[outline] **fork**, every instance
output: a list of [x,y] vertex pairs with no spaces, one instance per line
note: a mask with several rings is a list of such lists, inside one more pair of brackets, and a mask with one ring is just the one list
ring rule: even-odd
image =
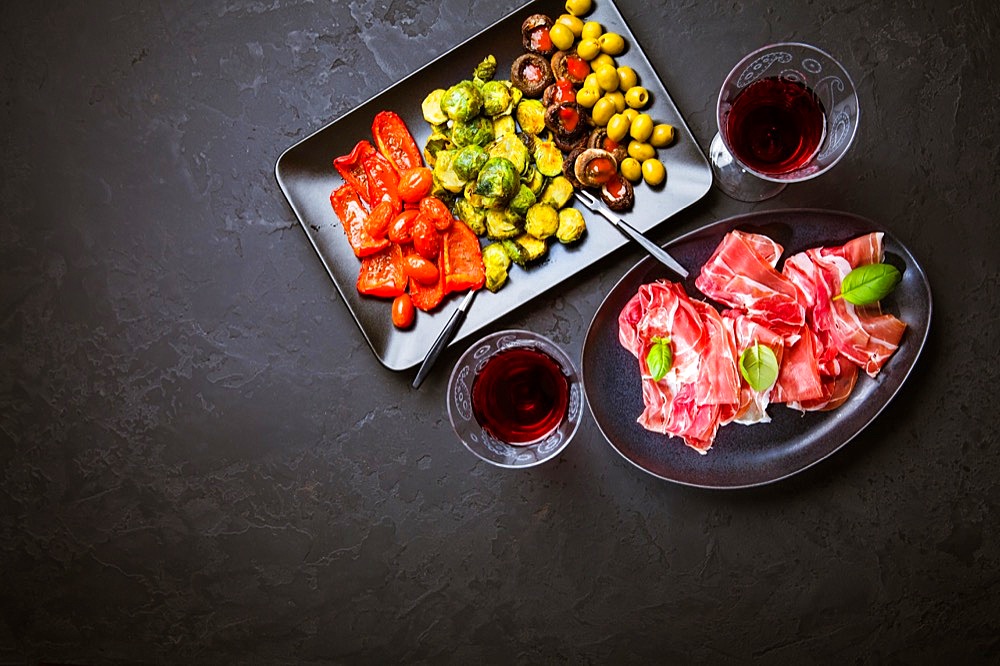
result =
[[584,190],[575,190],[574,194],[588,209],[604,217],[614,226],[632,240],[640,245],[653,257],[683,278],[687,278],[689,274],[685,268],[667,252],[622,219],[616,216],[591,194]]

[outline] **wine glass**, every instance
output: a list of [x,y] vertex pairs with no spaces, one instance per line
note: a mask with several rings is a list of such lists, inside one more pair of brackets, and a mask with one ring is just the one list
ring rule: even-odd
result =
[[717,105],[718,132],[710,145],[710,160],[718,186],[730,197],[747,202],[758,202],[777,195],[789,183],[811,179],[827,171],[842,158],[851,144],[858,126],[859,108],[856,89],[849,75],[834,57],[815,47],[800,43],[777,43],[759,49],[744,57],[731,71],[722,86]]
[[521,469],[535,466],[555,458],[572,439],[581,422],[584,402],[581,379],[571,359],[555,344],[543,336],[526,330],[508,330],[491,334],[475,343],[460,357],[449,380],[447,402],[449,418],[456,434],[467,449],[486,462],[504,468]]

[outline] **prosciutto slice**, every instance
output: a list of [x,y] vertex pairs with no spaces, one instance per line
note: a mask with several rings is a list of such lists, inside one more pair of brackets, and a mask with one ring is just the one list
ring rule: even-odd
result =
[[709,298],[735,309],[745,312],[748,317],[784,335],[796,334],[805,322],[805,311],[796,285],[775,269],[783,248],[766,236],[734,230],[728,233],[702,269],[695,282],[696,287]]
[[[819,363],[831,366],[840,354],[874,377],[897,348],[906,327],[905,323],[890,314],[883,314],[878,304],[857,307],[844,299],[834,299],[846,274],[859,266],[879,262],[883,260],[882,233],[874,233],[854,239],[839,247],[811,249],[787,258],[782,272],[799,288],[803,304],[808,312],[809,324],[823,345]],[[827,367],[825,375],[837,374],[837,367]]]
[[[722,313],[722,319],[735,344],[734,357],[737,362],[745,350],[757,344],[769,347],[775,354],[781,369],[784,355],[784,339],[780,335],[737,310],[727,310]],[[722,424],[733,422],[744,424],[765,423],[771,420],[766,410],[776,386],[770,387],[761,392],[754,389],[739,375],[739,401],[731,410],[722,414]]]

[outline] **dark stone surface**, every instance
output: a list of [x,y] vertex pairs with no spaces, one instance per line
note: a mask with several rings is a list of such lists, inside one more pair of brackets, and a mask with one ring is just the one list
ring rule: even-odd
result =
[[[435,663],[822,662],[995,661],[1000,653],[998,365],[998,51],[999,11],[995,2],[621,2],[620,7],[704,149],[712,138],[716,90],[731,65],[754,46],[786,39],[814,42],[839,55],[861,89],[862,125],[855,147],[835,170],[754,208],[715,192],[654,235],[660,242],[716,219],[749,210],[803,206],[839,209],[880,220],[923,262],[935,295],[934,327],[923,358],[907,386],[875,423],[835,457],[783,483],[747,492],[705,492],[664,483],[638,471],[613,452],[590,419],[557,463],[514,474],[480,464],[454,441],[443,404],[447,369],[462,350],[454,348],[420,391],[409,390],[410,375],[385,371],[369,351],[273,180],[280,151],[517,7],[509,0],[304,2],[294,0],[139,3],[100,0],[92,3],[4,3],[0,9],[0,271],[0,663]],[[498,324],[547,333],[578,359],[587,326],[603,295],[641,255],[628,247],[544,302],[533,302]]]

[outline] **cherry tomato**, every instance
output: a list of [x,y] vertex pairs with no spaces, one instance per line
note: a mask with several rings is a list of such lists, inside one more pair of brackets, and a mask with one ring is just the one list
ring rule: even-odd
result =
[[404,293],[394,298],[392,306],[392,319],[393,323],[397,328],[404,329],[409,328],[413,324],[415,316],[415,310],[409,293]]
[[421,211],[413,221],[412,230],[412,237],[414,249],[424,258],[433,261],[437,259],[440,251],[440,242],[439,233],[435,228],[430,219]]
[[388,237],[391,242],[399,244],[409,243],[412,239],[412,228],[413,222],[419,213],[417,209],[407,209],[398,214],[391,223],[388,232]]
[[375,206],[369,214],[364,223],[366,232],[373,238],[378,240],[385,238],[394,217],[394,208],[391,202],[387,200],[383,200]]
[[413,254],[405,256],[403,267],[404,272],[411,278],[417,282],[424,285],[431,285],[437,282],[439,275],[439,269],[435,264],[419,254]]
[[428,218],[436,229],[440,231],[444,231],[450,228],[453,218],[452,214],[445,204],[439,199],[435,197],[424,197],[420,203],[420,210],[422,214]]
[[425,167],[414,167],[401,172],[397,190],[400,197],[404,202],[415,203],[420,201],[429,194],[433,185],[433,176],[431,170]]

